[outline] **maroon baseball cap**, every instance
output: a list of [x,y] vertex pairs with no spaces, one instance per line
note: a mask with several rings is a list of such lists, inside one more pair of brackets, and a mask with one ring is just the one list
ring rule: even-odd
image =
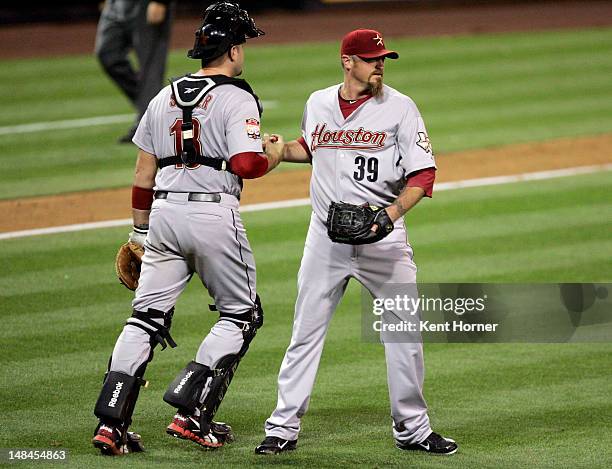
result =
[[386,49],[383,40],[382,34],[376,30],[366,29],[357,29],[346,34],[342,40],[341,49],[341,55],[356,55],[362,58],[370,58],[387,57],[393,59],[399,59],[399,53]]

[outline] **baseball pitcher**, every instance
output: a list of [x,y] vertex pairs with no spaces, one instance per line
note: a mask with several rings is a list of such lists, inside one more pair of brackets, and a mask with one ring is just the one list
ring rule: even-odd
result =
[[[302,121],[302,137],[285,145],[282,155],[284,162],[311,163],[313,168],[310,189],[313,210],[298,278],[298,290],[292,338],[280,368],[277,406],[265,424],[266,437],[255,450],[257,454],[275,454],[296,448],[302,418],[307,410],[329,323],[351,277],[356,279],[375,297],[384,297],[384,286],[390,284],[416,284],[416,271],[402,216],[425,196],[431,197],[436,168],[429,138],[422,118],[415,104],[410,98],[383,84],[385,58],[399,59],[397,52],[386,49],[381,32],[361,29],[348,33],[341,43],[341,58],[344,75],[344,82],[315,92],[307,100]],[[418,450],[440,454],[451,454],[457,451],[457,443],[432,431],[422,390],[424,374],[422,343],[390,343],[383,340],[387,365],[387,374],[395,443],[401,450]]]

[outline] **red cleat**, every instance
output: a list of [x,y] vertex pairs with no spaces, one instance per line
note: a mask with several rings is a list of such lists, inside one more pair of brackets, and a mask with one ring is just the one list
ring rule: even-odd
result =
[[192,441],[207,449],[215,449],[230,443],[234,441],[234,436],[230,426],[220,422],[213,422],[209,433],[205,435],[201,435],[200,425],[197,418],[177,413],[166,430],[168,434],[177,438],[188,440]]
[[92,444],[101,451],[102,455],[116,456],[136,452],[140,452],[144,451],[140,435],[132,432],[127,432],[126,437],[123,439],[121,432],[117,427],[100,423],[92,440]]

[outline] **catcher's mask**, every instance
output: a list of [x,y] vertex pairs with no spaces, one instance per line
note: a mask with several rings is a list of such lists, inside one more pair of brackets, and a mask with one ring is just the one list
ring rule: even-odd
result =
[[211,61],[221,56],[234,45],[245,43],[248,38],[254,38],[266,34],[261,30],[257,28],[253,19],[249,17],[247,11],[240,8],[237,3],[225,2],[219,2],[209,6],[205,11],[202,24],[195,34],[195,40],[194,47],[186,53],[189,58]]

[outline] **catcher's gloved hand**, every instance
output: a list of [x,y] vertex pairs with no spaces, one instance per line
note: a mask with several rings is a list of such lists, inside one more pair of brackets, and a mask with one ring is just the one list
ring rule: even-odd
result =
[[[328,216],[326,224],[329,238],[335,242],[356,245],[374,243],[384,238],[395,228],[385,209],[367,205],[357,205],[340,202],[332,202],[329,207]],[[372,230],[372,226],[376,226],[376,231]]]
[[133,291],[137,288],[141,270],[142,258],[144,251],[143,247],[147,232],[146,230],[140,230],[134,227],[134,231],[130,233],[129,241],[120,247],[115,260],[115,268],[119,281],[129,289]]

